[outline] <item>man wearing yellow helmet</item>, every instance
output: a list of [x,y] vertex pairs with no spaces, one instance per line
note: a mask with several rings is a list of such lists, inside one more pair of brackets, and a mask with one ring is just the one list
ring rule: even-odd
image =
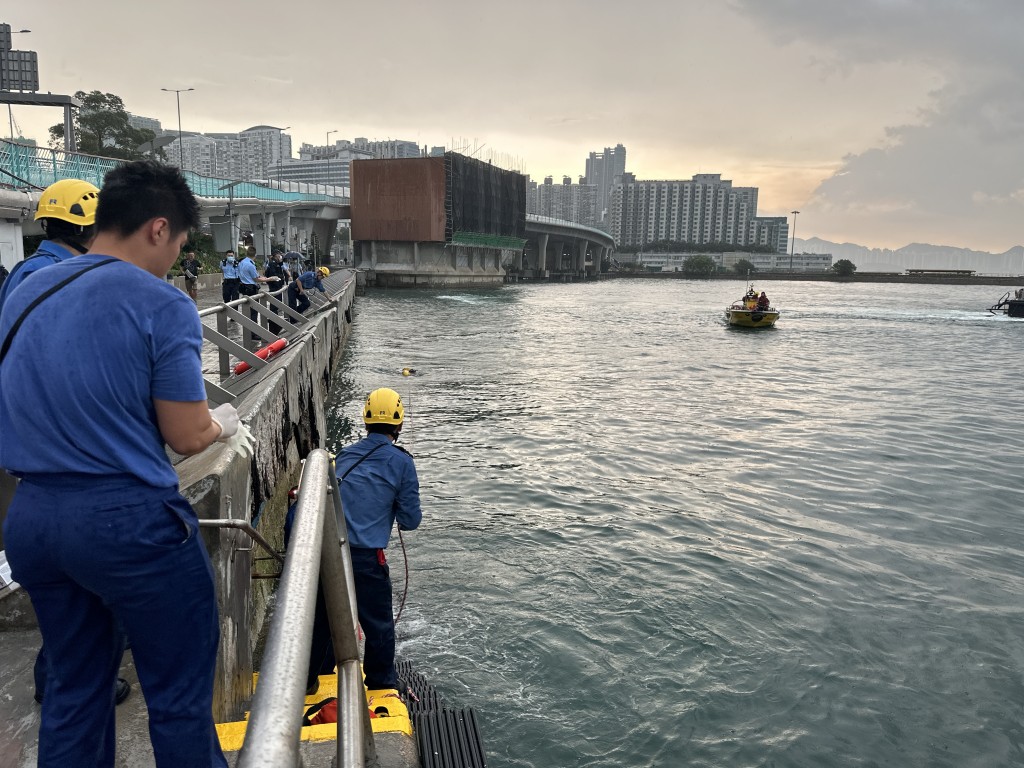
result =
[[16,265],[0,288],[0,309],[5,302],[8,295],[32,273],[45,267],[86,252],[94,239],[94,227],[99,191],[96,186],[86,181],[75,179],[63,179],[47,187],[41,194],[34,219],[40,221],[47,239],[42,242],[34,254]]
[[[366,687],[371,690],[396,689],[395,638],[391,581],[385,553],[395,522],[401,531],[418,528],[422,518],[417,474],[412,456],[395,444],[401,431],[404,419],[404,408],[399,394],[392,389],[382,388],[370,392],[361,411],[367,434],[364,439],[342,450],[335,462],[348,531],[357,599],[358,616],[365,640],[363,667]],[[311,670],[316,668],[316,658],[311,658]]]
[[303,314],[309,307],[311,303],[305,293],[309,290],[316,289],[326,294],[326,290],[321,282],[331,274],[328,267],[322,266],[315,270],[307,271],[297,276],[288,287],[287,295],[289,307]]

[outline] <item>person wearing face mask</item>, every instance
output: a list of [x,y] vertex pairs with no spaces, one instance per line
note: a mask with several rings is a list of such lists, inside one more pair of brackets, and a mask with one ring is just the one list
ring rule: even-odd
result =
[[221,268],[223,273],[222,294],[222,298],[225,303],[238,299],[240,294],[239,292],[240,280],[234,250],[229,250],[225,252],[225,257],[221,263]]

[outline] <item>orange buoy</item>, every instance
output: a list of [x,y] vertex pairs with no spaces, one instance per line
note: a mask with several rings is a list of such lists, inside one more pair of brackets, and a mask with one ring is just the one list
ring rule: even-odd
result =
[[[264,360],[268,360],[286,347],[287,343],[287,339],[282,338],[258,350],[254,353],[257,357]],[[248,363],[243,361],[236,364],[233,369],[233,373],[237,375],[248,371],[251,367]]]

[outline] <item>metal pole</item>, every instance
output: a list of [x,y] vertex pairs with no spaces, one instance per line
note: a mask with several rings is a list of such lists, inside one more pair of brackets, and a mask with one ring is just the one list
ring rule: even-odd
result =
[[175,91],[176,95],[179,142],[179,164],[182,170],[184,170],[183,157],[182,126],[181,128],[180,98],[180,91]]
[[238,759],[238,768],[284,768],[298,765],[305,683],[304,672],[308,666],[323,538],[323,522],[327,504],[329,461],[326,451],[319,449],[311,452],[304,465],[292,536],[277,596],[277,609],[269,631],[259,683],[254,696],[245,741]]
[[793,229],[789,268],[791,273],[793,272],[793,259],[795,248],[796,222],[796,217],[800,212],[795,210],[791,212],[794,216]]
[[325,182],[325,196],[327,193],[327,186],[330,182],[330,166],[329,143],[329,138],[332,133],[338,132],[337,129],[328,131],[327,130],[325,148],[326,152],[325,157],[327,164],[326,168],[327,172]]
[[184,171],[182,131],[180,104],[180,92],[194,91],[193,87],[182,89],[173,89],[161,88],[162,91],[169,92],[175,92],[177,109],[178,125],[179,157],[179,165],[181,170]]
[[359,650],[356,632],[357,617],[353,610],[357,606],[351,556],[336,472],[330,471],[329,488],[333,509],[327,511],[324,520],[324,540],[321,552],[321,578],[338,671],[337,685],[339,704],[337,731],[337,767],[344,768],[351,766],[376,766],[378,763],[359,664]]

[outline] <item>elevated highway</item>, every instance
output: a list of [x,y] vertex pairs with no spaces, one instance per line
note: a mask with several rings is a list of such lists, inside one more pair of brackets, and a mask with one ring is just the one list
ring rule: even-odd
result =
[[527,242],[518,264],[506,268],[510,279],[570,281],[591,278],[599,274],[602,261],[609,257],[614,250],[614,241],[609,234],[601,230],[576,223],[527,213],[526,222]]

